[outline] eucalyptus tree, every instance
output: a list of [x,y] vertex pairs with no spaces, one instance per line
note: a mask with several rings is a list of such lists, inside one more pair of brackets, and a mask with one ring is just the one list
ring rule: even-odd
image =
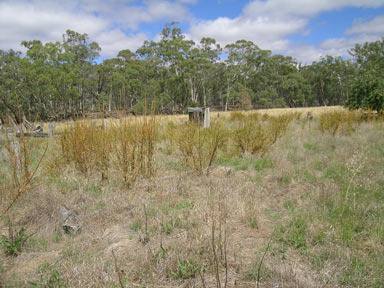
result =
[[302,73],[312,87],[312,92],[314,96],[314,104],[325,106],[330,105],[335,105],[344,104],[348,99],[351,90],[351,86],[355,78],[355,65],[349,60],[345,60],[340,57],[325,56],[321,58],[319,62],[314,62],[309,66],[303,67]]
[[219,73],[218,75],[217,63],[220,59],[220,55],[222,51],[220,44],[216,43],[215,39],[207,37],[201,38],[200,44],[198,48],[198,57],[195,58],[197,76],[200,77],[201,87],[203,97],[202,101],[204,107],[210,102],[214,105],[215,94],[217,98],[217,92],[218,88],[217,83],[223,78]]
[[94,61],[98,56],[101,49],[97,42],[90,42],[87,34],[82,34],[68,29],[63,36],[63,41],[62,46],[66,55],[65,59],[67,63],[72,66],[71,69],[76,75],[77,82],[76,80],[77,93],[81,100],[77,104],[80,111],[84,115],[87,103],[87,102],[91,102],[92,90],[94,86],[94,80],[96,72]]
[[[255,83],[258,74],[271,53],[269,50],[263,50],[261,49],[251,41],[239,40],[234,43],[225,46],[225,51],[227,55],[226,63],[228,68],[226,76],[227,82],[227,92],[226,107],[231,97],[230,92],[234,84],[238,85],[241,84],[245,90],[251,86],[253,86],[253,92],[259,83]],[[233,104],[235,99],[232,96]]]

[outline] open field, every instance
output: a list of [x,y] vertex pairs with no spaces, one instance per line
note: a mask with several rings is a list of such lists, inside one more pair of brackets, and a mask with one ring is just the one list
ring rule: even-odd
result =
[[[0,253],[0,287],[384,287],[384,121],[380,119],[362,119],[362,113],[347,111],[340,107],[320,108],[278,109],[228,113],[212,113],[212,127],[208,130],[185,124],[188,116],[133,117],[129,120],[108,120],[108,128],[103,120],[58,124],[57,131],[65,133],[59,137],[46,139],[31,139],[28,143],[32,152],[30,164],[32,170],[38,166],[33,182],[1,220],[2,249]],[[6,207],[14,187],[12,167],[0,158],[1,208]],[[12,256],[5,240],[24,227],[26,236],[20,252]],[[81,227],[81,231],[63,231],[63,207],[73,214],[70,225]],[[38,162],[47,142],[49,147],[39,167]],[[307,111],[312,112],[313,120],[307,121]]]

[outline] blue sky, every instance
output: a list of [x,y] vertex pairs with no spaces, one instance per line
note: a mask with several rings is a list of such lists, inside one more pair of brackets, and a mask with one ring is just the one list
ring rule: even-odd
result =
[[188,39],[193,39],[197,44],[202,37],[213,37],[223,46],[241,39],[251,40],[262,49],[268,49],[275,53],[293,56],[303,63],[310,63],[317,60],[322,56],[328,55],[348,57],[348,50],[358,43],[380,40],[384,35],[384,0],[221,0],[105,0],[0,0],[0,49],[6,50],[11,49],[22,50],[20,43],[24,40],[40,39],[44,42],[51,41],[60,41],[65,30],[69,29],[88,34],[91,40],[98,42],[102,48],[102,58],[115,57],[120,50],[127,49],[134,51],[141,46],[144,40],[158,39],[158,35],[166,23],[177,21]]

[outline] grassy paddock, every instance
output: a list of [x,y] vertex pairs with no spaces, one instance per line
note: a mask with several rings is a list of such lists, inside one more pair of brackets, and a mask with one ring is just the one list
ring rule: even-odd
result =
[[[45,147],[45,141],[49,141],[48,150],[35,177],[35,185],[16,202],[7,215],[15,232],[20,231],[28,236],[16,256],[10,256],[4,239],[10,239],[8,221],[5,216],[0,223],[3,247],[0,253],[0,286],[9,287],[216,287],[219,282],[224,287],[272,287],[382,287],[384,280],[384,193],[384,122],[380,120],[366,120],[339,107],[258,110],[235,114],[230,112],[211,113],[213,126],[209,133],[200,128],[186,125],[187,116],[132,117],[119,120],[108,119],[108,128],[104,127],[101,120],[58,124],[58,130],[65,133],[57,138],[33,140],[35,155],[30,165],[34,166]],[[81,233],[74,235],[65,234],[61,227],[60,210],[63,206],[76,213],[76,220],[82,228]],[[1,196],[6,195],[12,178],[8,164],[0,159]],[[245,140],[247,134],[263,139],[264,146],[250,137]],[[308,110],[314,116],[313,120],[305,121]],[[67,149],[62,150],[64,140]]]

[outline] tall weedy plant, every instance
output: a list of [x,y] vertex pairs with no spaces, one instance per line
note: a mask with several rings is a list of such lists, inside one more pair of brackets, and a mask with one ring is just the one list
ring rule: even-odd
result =
[[153,177],[155,173],[154,157],[156,146],[158,125],[154,113],[152,113],[150,117],[144,116],[140,119],[129,119],[131,118],[120,119],[118,124],[112,128],[112,150],[111,157],[113,166],[119,171],[122,176],[125,183],[129,186],[133,184],[138,176],[148,177]]
[[108,175],[109,158],[112,146],[110,129],[107,129],[104,119],[101,125],[97,125],[94,123],[88,123],[84,121],[76,121],[73,125],[66,128],[60,139],[62,154],[67,162],[75,165],[76,169],[85,174],[87,174],[94,170],[100,171],[102,180],[107,179]]
[[48,142],[36,163],[31,163],[33,153],[36,153],[35,144],[30,138],[26,137],[21,129],[18,138],[7,133],[3,136],[4,148],[2,152],[4,159],[3,159],[6,164],[1,176],[2,181],[2,185],[0,185],[0,199],[1,215],[5,215],[23,195],[33,190],[37,185],[35,181],[37,172],[39,169],[48,147]]
[[288,114],[284,115],[263,117],[260,119],[259,115],[255,113],[255,114],[244,115],[241,117],[231,118],[235,121],[232,133],[232,140],[237,150],[243,154],[247,152],[253,154],[257,154],[264,155],[279,138],[283,136],[290,122],[295,118],[294,114],[290,115]]
[[333,111],[329,112],[325,112],[320,115],[319,122],[319,130],[323,133],[329,133],[333,136],[339,133],[342,134],[351,134],[360,124],[362,120],[362,116],[361,113],[354,111]]
[[209,174],[213,162],[216,157],[218,152],[226,143],[228,134],[227,131],[219,121],[215,121],[209,128],[201,128],[201,126],[193,123],[189,123],[173,128],[177,131],[174,133],[175,141],[185,167],[190,168],[196,171],[200,174],[204,173]]

